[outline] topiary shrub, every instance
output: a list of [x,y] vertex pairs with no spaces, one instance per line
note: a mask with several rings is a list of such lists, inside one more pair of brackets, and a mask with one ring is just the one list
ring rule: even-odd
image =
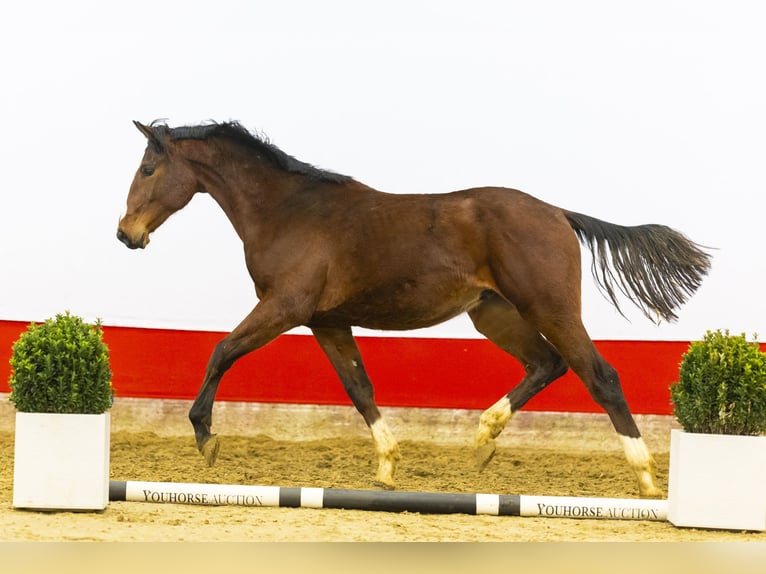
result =
[[766,432],[766,355],[761,351],[757,340],[749,344],[744,334],[737,336],[730,335],[728,330],[723,331],[707,331],[703,340],[691,343],[687,352],[683,355],[679,371],[679,380],[670,387],[675,416],[686,432],[739,435],[756,435]]
[[9,385],[11,389],[10,400],[20,412],[101,414],[110,408],[113,400],[108,348],[104,342],[100,319],[93,325],[85,324],[81,318],[71,315],[68,311],[40,324],[31,324],[13,345]]

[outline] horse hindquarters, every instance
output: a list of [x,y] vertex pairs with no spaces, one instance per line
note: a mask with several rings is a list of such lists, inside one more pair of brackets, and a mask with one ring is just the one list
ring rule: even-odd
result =
[[[512,240],[501,241],[501,235],[496,235],[491,245],[491,269],[500,294],[514,305],[523,323],[509,321],[510,325],[523,329],[553,346],[559,357],[582,380],[592,397],[607,413],[622,441],[628,462],[638,476],[640,494],[647,497],[659,495],[655,482],[653,461],[644,444],[627,404],[616,372],[599,354],[582,324],[580,295],[581,267],[578,241],[563,212],[543,211],[539,207],[530,212],[529,220],[536,219],[514,230]],[[497,416],[498,410],[519,408],[511,401],[520,399],[525,402],[564,371],[556,372],[556,360],[549,358],[550,367],[526,377],[519,386],[508,394],[508,404],[498,403],[486,413],[487,417]],[[545,213],[543,222],[533,217]],[[523,234],[534,233],[535,241]],[[546,348],[538,343],[540,352]],[[525,339],[534,340],[529,333]]]

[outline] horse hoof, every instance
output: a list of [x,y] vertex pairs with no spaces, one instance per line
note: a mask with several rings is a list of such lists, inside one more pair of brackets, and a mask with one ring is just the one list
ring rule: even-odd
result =
[[475,448],[475,456],[476,468],[478,472],[482,472],[493,458],[496,451],[496,445],[494,440],[491,440]]
[[396,489],[396,487],[394,483],[387,483],[380,480],[374,480],[373,485],[378,488],[391,491]]
[[640,495],[639,493],[640,498],[645,499],[660,499],[664,498],[664,494],[658,487],[654,487],[650,489],[640,489]]
[[208,467],[212,467],[215,463],[218,456],[219,451],[220,447],[220,443],[218,439],[215,435],[212,435],[203,445],[200,450],[206,461]]

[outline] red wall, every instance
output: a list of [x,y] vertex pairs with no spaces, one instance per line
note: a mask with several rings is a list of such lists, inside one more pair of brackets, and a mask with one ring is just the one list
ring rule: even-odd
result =
[[[429,407],[485,409],[511,389],[524,373],[516,362],[485,340],[360,337],[358,343],[368,371],[375,385],[378,403],[382,406]],[[213,332],[104,327],[105,340],[109,347],[115,392],[118,397],[173,398],[193,398],[198,390],[209,355],[224,333]],[[283,335],[267,346],[243,358],[225,375],[217,396],[218,400],[322,404],[350,404],[329,363],[312,337],[301,335]],[[676,378],[681,357],[688,347],[688,342],[626,341],[597,341],[596,345],[604,356],[618,371],[631,409],[636,414],[672,414],[668,387]],[[542,411],[601,412],[577,378],[569,372],[529,402],[525,409]],[[9,362],[13,343],[26,328],[27,323],[0,321],[0,392],[8,392]]]

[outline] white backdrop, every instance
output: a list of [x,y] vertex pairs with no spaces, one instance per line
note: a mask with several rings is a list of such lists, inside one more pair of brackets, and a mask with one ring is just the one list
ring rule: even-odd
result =
[[[116,225],[146,141],[130,123],[165,118],[173,125],[235,119],[266,134],[285,151],[307,162],[348,174],[387,192],[436,192],[487,184],[517,187],[555,204],[625,225],[656,221],[678,228],[697,241],[717,248],[712,272],[676,324],[655,326],[627,306],[631,320],[625,321],[596,290],[589,274],[584,277],[584,318],[594,339],[684,340],[699,338],[708,327],[766,334],[766,298],[762,297],[763,196],[766,180],[766,4],[758,2],[566,0],[372,3],[348,1],[213,2],[138,0],[119,2],[8,2],[0,19],[0,107],[2,111],[0,201],[0,320],[40,320],[66,309],[107,324],[218,330],[230,330],[256,303],[237,238],[221,211],[209,198],[200,196],[157,231],[146,251],[129,251],[115,239]],[[458,319],[414,335],[474,337],[467,319]]]

